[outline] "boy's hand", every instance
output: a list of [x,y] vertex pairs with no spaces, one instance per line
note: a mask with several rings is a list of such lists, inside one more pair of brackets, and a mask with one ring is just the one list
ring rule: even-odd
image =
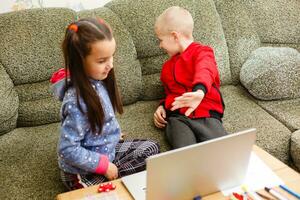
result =
[[160,128],[164,128],[166,126],[167,122],[165,119],[166,117],[166,112],[163,106],[161,104],[157,109],[154,114],[154,123],[156,127]]
[[118,169],[115,164],[114,164],[110,162],[109,163],[108,168],[105,174],[103,175],[109,180],[114,180],[118,178]]
[[124,141],[124,137],[128,134],[127,133],[121,132],[120,135],[120,139],[118,140],[123,141]]
[[173,111],[180,108],[186,107],[188,108],[186,112],[185,113],[186,116],[189,116],[198,106],[201,102],[205,94],[204,93],[202,90],[198,90],[195,92],[189,92],[185,93],[181,96],[175,98],[175,100],[172,104],[173,107],[170,109]]

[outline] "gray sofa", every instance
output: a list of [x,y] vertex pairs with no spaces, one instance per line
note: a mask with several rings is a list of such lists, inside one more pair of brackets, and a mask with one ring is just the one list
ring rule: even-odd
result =
[[56,148],[59,132],[59,115],[60,103],[51,96],[49,80],[51,73],[64,66],[60,46],[66,26],[76,18],[97,16],[105,19],[112,27],[117,43],[117,51],[115,57],[115,68],[125,107],[125,113],[118,117],[123,131],[128,133],[127,137],[138,138],[151,138],[160,142],[163,151],[170,150],[164,139],[163,131],[154,127],[152,120],[154,112],[163,93],[159,78],[161,66],[167,55],[158,48],[158,43],[153,30],[154,18],[170,5],[179,5],[191,11],[195,21],[195,39],[214,48],[222,83],[221,89],[226,104],[224,126],[231,133],[251,127],[257,128],[257,137],[256,144],[287,164],[299,171],[300,165],[300,59],[299,53],[300,47],[300,1],[292,0],[287,4],[282,0],[253,0],[249,1],[235,0],[201,0],[197,1],[185,0],[143,0],[114,0],[103,7],[79,12],[61,8],[35,9],[4,14],[0,15],[0,164],[1,177],[0,199],[53,199],[56,195],[66,191],[60,180],[56,157]]

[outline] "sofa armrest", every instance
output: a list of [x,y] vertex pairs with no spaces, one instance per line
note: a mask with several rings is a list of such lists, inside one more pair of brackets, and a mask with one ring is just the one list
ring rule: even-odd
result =
[[300,130],[297,131],[292,134],[291,141],[291,156],[295,165],[298,169],[299,171],[300,169]]
[[5,69],[1,63],[0,64],[0,103],[1,107],[0,112],[0,135],[10,131],[16,127],[17,120],[18,114],[19,101],[17,93],[14,88],[14,85],[11,79],[8,74],[7,74]]

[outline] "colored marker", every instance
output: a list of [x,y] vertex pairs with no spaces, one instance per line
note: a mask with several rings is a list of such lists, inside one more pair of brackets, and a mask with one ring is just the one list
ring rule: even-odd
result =
[[201,196],[197,196],[192,199],[194,200],[201,200],[202,199]]
[[269,200],[274,200],[274,199],[267,196],[259,192],[256,192],[256,194],[257,194],[263,198]]
[[279,185],[280,189],[281,188],[290,194],[298,199],[300,199],[300,194],[296,192],[284,185]]
[[264,189],[269,193],[275,197],[280,200],[290,200],[275,190],[271,188],[265,187]]
[[237,193],[234,192],[232,193],[235,198],[239,200],[243,200],[244,197],[242,197],[244,196]]
[[242,187],[241,187],[243,191],[244,191],[247,196],[250,196],[251,199],[256,200],[262,200],[262,198],[255,193],[256,192],[250,191],[248,190],[246,185],[242,185]]

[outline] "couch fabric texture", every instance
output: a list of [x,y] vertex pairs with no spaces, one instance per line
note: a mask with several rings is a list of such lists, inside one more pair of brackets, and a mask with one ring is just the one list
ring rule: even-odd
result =
[[163,152],[171,149],[165,140],[163,131],[156,128],[153,123],[153,114],[158,105],[159,99],[163,97],[163,89],[159,80],[162,63],[169,57],[159,47],[153,28],[156,17],[164,10],[174,4],[190,10],[195,22],[194,36],[196,40],[213,47],[221,79],[221,89],[226,107],[223,120],[226,130],[230,133],[253,127],[257,129],[257,137],[256,144],[287,164],[300,171],[300,100],[299,96],[300,78],[300,63],[299,59],[300,41],[300,26],[298,22],[300,18],[300,1],[291,0],[287,5],[284,0],[254,0],[250,1],[234,0],[201,0],[197,1],[183,0],[137,0],[113,0],[103,7],[79,12],[62,8],[34,9],[3,14],[0,15],[0,165],[1,176],[0,199],[53,199],[58,194],[66,191],[60,180],[56,151],[59,132],[59,119],[60,102],[51,95],[49,80],[53,72],[63,66],[61,46],[66,26],[78,17],[101,17],[111,25],[117,44],[114,62],[118,85],[120,89],[125,107],[124,115],[118,117],[122,130],[131,138],[149,138],[159,141]]

